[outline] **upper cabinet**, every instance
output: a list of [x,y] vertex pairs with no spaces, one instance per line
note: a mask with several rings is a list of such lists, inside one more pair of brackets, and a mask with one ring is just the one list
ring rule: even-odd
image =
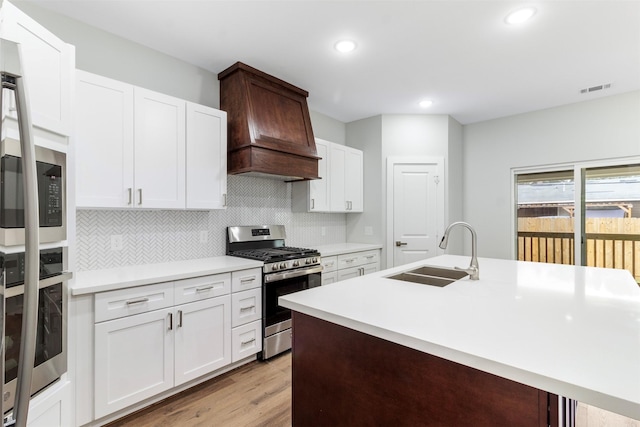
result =
[[220,82],[220,108],[229,114],[229,128],[228,149],[229,155],[228,174],[276,175],[286,180],[318,179],[318,160],[307,102],[308,92],[249,66],[239,62],[218,74]]
[[316,146],[320,157],[319,166],[319,174],[321,179],[312,181],[294,182],[292,189],[292,207],[293,211],[318,212],[363,212],[363,152],[353,148],[316,138]]
[[78,207],[105,208],[217,209],[225,207],[226,191],[226,174],[222,173],[226,164],[226,116],[224,112],[169,96],[82,71],[77,71],[77,124],[76,128],[77,178],[76,198]]
[[[9,2],[3,2],[1,10],[0,37],[19,43],[21,47],[24,68],[25,82],[30,99],[33,125],[42,130],[60,135],[67,136],[71,134],[71,99],[69,95],[73,76],[75,51],[73,46],[65,43]],[[5,110],[2,115],[16,120],[15,102],[12,97],[6,96],[7,91],[3,91]]]

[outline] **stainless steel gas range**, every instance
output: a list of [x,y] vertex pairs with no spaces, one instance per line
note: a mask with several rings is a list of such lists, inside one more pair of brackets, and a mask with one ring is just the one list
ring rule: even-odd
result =
[[320,286],[322,269],[320,253],[313,249],[290,247],[285,245],[286,230],[283,225],[260,225],[258,226],[235,226],[227,228],[227,255],[263,261],[263,286],[262,290],[263,318],[263,349],[259,356],[263,360],[274,356],[291,348],[291,311],[278,305],[278,297],[309,288]]

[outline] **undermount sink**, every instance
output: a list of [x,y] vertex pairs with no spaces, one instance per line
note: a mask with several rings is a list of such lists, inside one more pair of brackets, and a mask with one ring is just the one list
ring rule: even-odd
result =
[[442,287],[446,286],[469,275],[467,272],[458,270],[446,268],[428,266],[424,266],[419,268],[400,273],[392,276],[388,276],[388,278],[392,279],[421,284]]

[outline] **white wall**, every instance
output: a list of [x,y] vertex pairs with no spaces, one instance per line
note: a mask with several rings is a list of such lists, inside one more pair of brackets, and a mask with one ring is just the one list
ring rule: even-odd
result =
[[477,228],[479,256],[512,259],[513,233],[511,227],[513,211],[511,189],[511,168],[616,158],[640,155],[640,91],[628,93],[464,126],[463,132],[464,148],[464,219]]

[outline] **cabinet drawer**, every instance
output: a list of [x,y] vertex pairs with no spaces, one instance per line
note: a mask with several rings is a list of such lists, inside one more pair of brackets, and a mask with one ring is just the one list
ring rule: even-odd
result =
[[232,329],[232,362],[235,362],[249,356],[256,354],[262,350],[262,321],[255,321]]
[[95,320],[96,323],[100,322],[155,310],[172,306],[174,303],[174,282],[166,282],[151,285],[117,290],[108,292],[98,293],[94,296]]
[[328,272],[336,271],[338,267],[338,257],[336,256],[329,256],[327,257],[322,257],[321,259],[321,263],[323,267],[323,273]]
[[361,252],[358,254],[360,259],[361,259],[361,265],[373,263],[376,263],[380,261],[380,251],[378,250],[373,250],[371,251]]
[[180,304],[202,300],[227,294],[229,294],[231,289],[231,273],[220,274],[205,276],[182,280],[175,282],[175,287],[174,304]]
[[262,268],[254,268],[250,269],[232,272],[232,292],[237,292],[255,288],[261,287],[262,283]]
[[354,253],[350,253],[338,255],[337,259],[338,261],[338,269],[342,269],[355,267],[364,263],[360,256],[360,253],[356,252]]
[[261,319],[262,313],[262,301],[261,297],[262,293],[262,288],[257,288],[232,294],[232,327],[238,326]]

